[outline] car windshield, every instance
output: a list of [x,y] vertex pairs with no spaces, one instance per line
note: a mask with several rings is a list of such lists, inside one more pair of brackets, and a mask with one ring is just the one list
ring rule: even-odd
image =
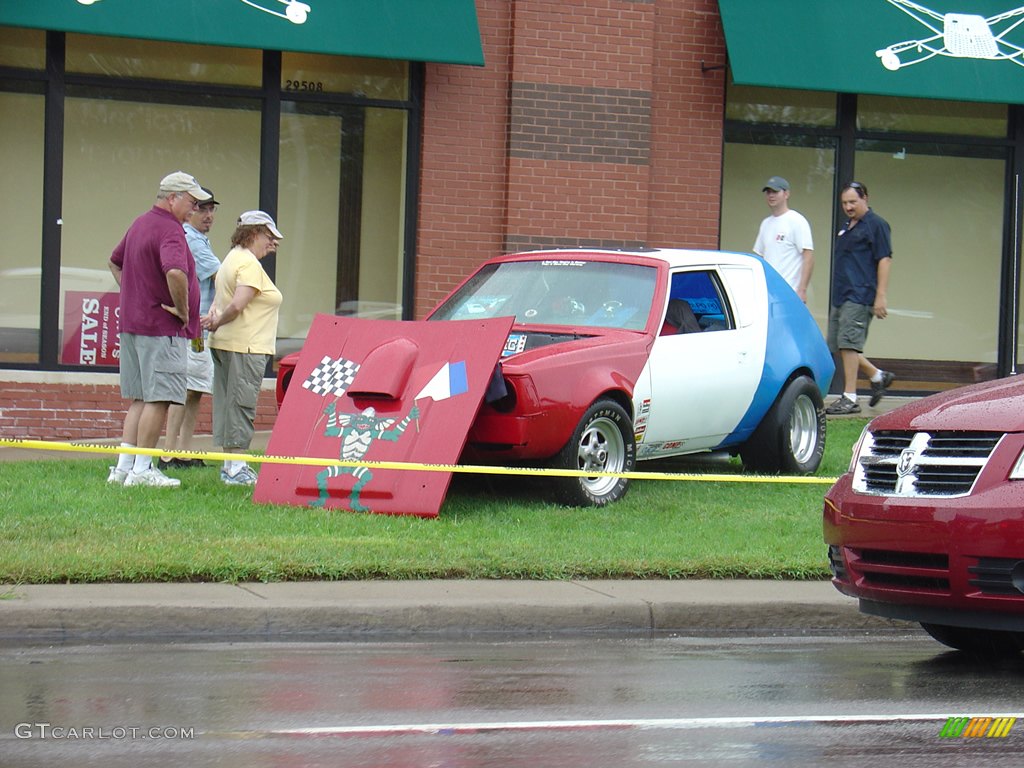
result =
[[433,313],[431,319],[452,320],[515,316],[518,324],[585,326],[641,330],[646,326],[655,290],[657,275],[657,268],[641,265],[567,259],[505,262],[485,266]]

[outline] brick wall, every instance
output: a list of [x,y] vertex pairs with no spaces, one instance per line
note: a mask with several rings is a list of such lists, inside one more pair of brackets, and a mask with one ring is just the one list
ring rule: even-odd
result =
[[[83,383],[75,380],[83,377],[72,374],[43,374],[38,378],[48,378],[52,381],[0,381],[0,438],[71,441],[112,439],[120,436],[128,403],[121,397],[116,375],[88,375],[88,377],[108,379],[111,383]],[[256,430],[271,430],[278,414],[273,390],[263,390],[258,401]],[[212,434],[211,398],[203,397],[196,429],[196,435]]]
[[503,252],[507,183],[507,136],[511,20],[516,3],[508,0],[477,0],[476,4],[486,65],[482,67],[428,64],[425,83],[415,299],[415,318],[422,317],[484,258]]
[[725,71],[702,71],[702,63],[713,66],[725,63],[725,50],[716,1],[702,0],[477,0],[486,63],[484,68],[427,66],[415,314],[420,318],[482,260],[510,251],[555,247],[634,248],[648,246],[717,247],[718,240]]
[[586,245],[633,247],[645,244],[650,151],[651,68],[655,3],[614,0],[579,0],[555,4],[541,0],[516,0],[511,100],[508,214],[505,250]]
[[655,30],[655,58],[653,68],[651,167],[648,208],[649,246],[719,247],[723,129],[726,74],[723,68],[702,71],[702,66],[721,67],[727,60],[717,1],[711,0],[664,2],[658,0]]

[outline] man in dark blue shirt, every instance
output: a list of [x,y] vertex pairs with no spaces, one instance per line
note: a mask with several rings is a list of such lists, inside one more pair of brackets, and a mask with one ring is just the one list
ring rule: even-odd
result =
[[887,315],[887,293],[892,253],[890,228],[888,223],[868,207],[868,189],[860,182],[851,182],[843,187],[840,200],[848,222],[838,233],[834,250],[833,281],[828,333],[829,348],[840,356],[844,380],[843,395],[825,410],[834,415],[859,413],[861,409],[857,401],[857,375],[860,370],[871,382],[870,406],[876,406],[895,378],[893,373],[876,368],[863,354],[871,318],[885,319]]

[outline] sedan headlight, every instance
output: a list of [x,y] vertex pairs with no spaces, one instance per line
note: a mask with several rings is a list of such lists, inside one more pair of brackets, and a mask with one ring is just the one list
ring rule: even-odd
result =
[[858,439],[853,446],[848,471],[853,473],[856,469],[858,464],[858,460],[866,440],[869,438],[870,434],[867,424],[862,431]]
[[1024,452],[1023,450],[1017,458],[1009,475],[1009,479],[1014,480],[1024,480]]

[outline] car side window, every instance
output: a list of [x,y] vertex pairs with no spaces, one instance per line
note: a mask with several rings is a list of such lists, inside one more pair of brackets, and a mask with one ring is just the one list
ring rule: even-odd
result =
[[[668,312],[662,334],[669,332],[665,329],[672,324],[670,314],[677,318],[680,314],[692,315],[702,332],[727,330],[735,327],[733,316],[720,281],[713,270],[678,271],[672,275],[669,296]],[[680,302],[685,302],[691,312],[679,313]]]

